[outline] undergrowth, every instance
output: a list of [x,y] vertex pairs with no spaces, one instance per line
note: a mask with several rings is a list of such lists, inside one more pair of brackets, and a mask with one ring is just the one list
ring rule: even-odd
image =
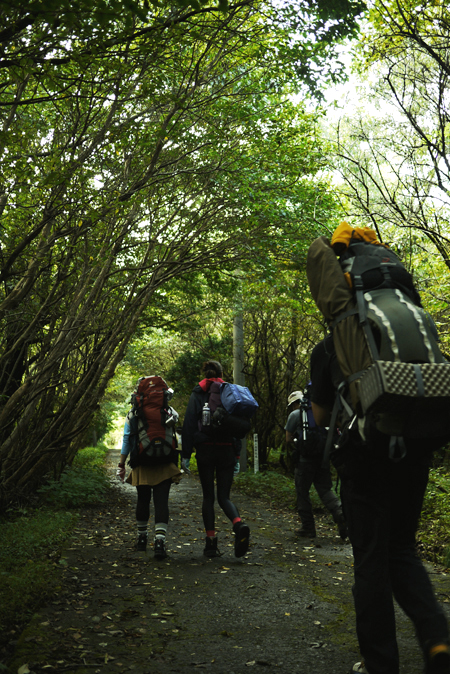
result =
[[109,487],[109,482],[104,467],[104,460],[108,450],[103,444],[96,447],[88,447],[79,451],[74,460],[72,465],[64,470],[59,480],[50,479],[38,491],[43,505],[58,509],[78,508],[101,503],[105,500],[105,495]]
[[60,481],[50,480],[39,490],[40,504],[36,509],[11,509],[0,521],[2,533],[2,543],[0,547],[0,604],[2,608],[0,615],[0,645],[11,639],[42,603],[58,587],[61,550],[78,519],[77,511],[69,509],[84,507],[103,501],[109,484],[103,466],[107,447],[90,447],[80,451],[74,461],[73,466],[65,470]]
[[427,559],[450,568],[450,547],[448,537],[448,532],[450,528],[450,475],[444,468],[435,468],[430,471],[430,476],[424,501],[418,537],[421,550]]
[[0,585],[0,604],[2,608],[0,620],[0,634],[4,635],[6,631],[14,630],[15,626],[26,621],[39,605],[55,588],[58,574],[54,572],[60,556],[60,551],[76,520],[75,513],[61,512],[38,511],[24,515],[12,521],[2,521],[2,545],[0,551],[0,564],[2,581]]

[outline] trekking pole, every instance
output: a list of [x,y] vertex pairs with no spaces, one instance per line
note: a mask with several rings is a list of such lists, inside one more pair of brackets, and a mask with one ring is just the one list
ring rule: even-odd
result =
[[302,403],[302,418],[303,436],[303,440],[306,441],[307,437],[308,422],[307,411]]

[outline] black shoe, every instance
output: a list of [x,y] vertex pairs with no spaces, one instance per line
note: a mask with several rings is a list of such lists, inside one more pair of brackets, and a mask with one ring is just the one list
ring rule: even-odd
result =
[[203,553],[206,557],[210,558],[219,557],[222,555],[218,550],[217,545],[217,537],[211,538],[208,535],[205,539],[205,547]]
[[426,667],[426,674],[450,674],[450,647],[444,643],[440,643],[431,647],[428,652]]
[[137,542],[135,547],[137,551],[143,551],[145,552],[147,548],[147,534],[140,534]]
[[250,531],[249,527],[245,523],[241,522],[240,523],[235,532],[235,556],[239,558],[244,556],[247,553],[249,545]]
[[302,526],[300,529],[296,529],[295,532],[296,535],[301,537],[310,538],[314,538],[316,537],[316,533],[315,529],[306,528]]
[[154,545],[154,555],[155,559],[159,560],[163,560],[164,559],[168,556],[165,549],[165,542],[163,539],[159,538],[155,540]]

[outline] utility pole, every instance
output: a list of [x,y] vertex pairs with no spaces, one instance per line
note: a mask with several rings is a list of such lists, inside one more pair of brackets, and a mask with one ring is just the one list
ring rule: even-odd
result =
[[[245,375],[243,371],[244,367],[244,339],[242,303],[239,301],[239,307],[233,319],[233,380],[235,384],[245,386]],[[246,471],[247,467],[247,460],[246,441],[241,439],[240,468],[241,471]]]

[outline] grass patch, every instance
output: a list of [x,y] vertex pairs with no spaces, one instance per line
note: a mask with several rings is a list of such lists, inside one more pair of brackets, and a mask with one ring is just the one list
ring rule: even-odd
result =
[[39,489],[40,507],[33,511],[23,509],[9,512],[6,517],[0,518],[2,541],[0,548],[0,604],[2,608],[0,615],[0,645],[6,644],[12,633],[21,629],[39,607],[57,588],[60,581],[61,551],[78,518],[77,512],[71,509],[84,507],[104,501],[109,485],[104,466],[107,447],[88,447],[77,454],[72,466],[64,471],[60,481],[50,480]]
[[61,512],[36,511],[18,517],[12,521],[1,520],[2,534],[2,545],[0,551],[0,604],[2,608],[0,616],[1,641],[14,626],[21,625],[28,620],[42,601],[52,593],[57,585],[59,575],[57,571],[61,548],[73,527],[77,517],[75,513]]
[[88,447],[79,451],[74,460],[72,465],[64,470],[59,480],[50,479],[38,491],[41,498],[41,504],[56,509],[80,508],[103,503],[110,485],[104,466],[105,457],[108,449],[101,445],[97,447]]

